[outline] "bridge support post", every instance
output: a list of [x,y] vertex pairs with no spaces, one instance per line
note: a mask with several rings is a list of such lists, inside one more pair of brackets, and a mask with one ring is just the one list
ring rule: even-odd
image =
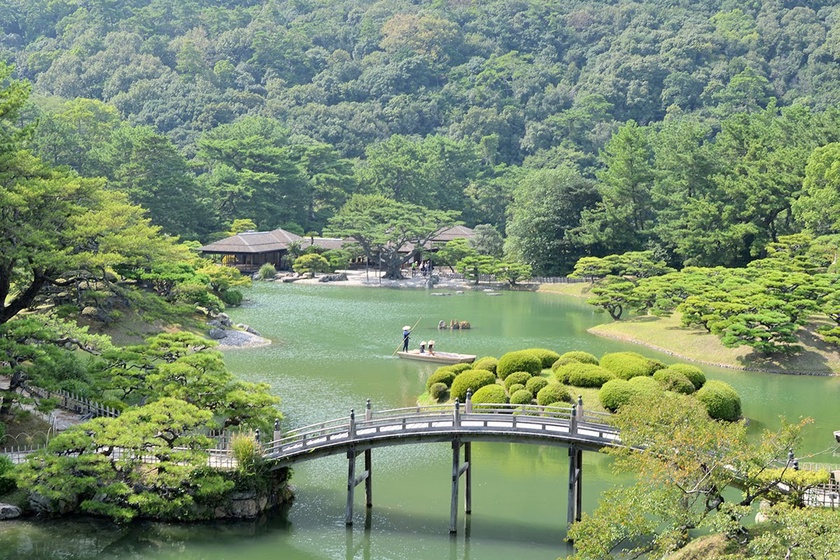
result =
[[347,453],[348,466],[347,499],[345,517],[345,524],[352,527],[353,521],[353,513],[355,489],[361,482],[365,481],[366,507],[371,508],[373,504],[372,497],[372,450],[368,449],[364,450],[364,472],[357,477],[356,474],[356,459],[361,452],[352,447]]
[[583,450],[572,445],[569,449],[569,480],[567,520],[568,525],[581,520],[582,508],[582,460]]
[[[457,532],[457,519],[459,487],[459,481],[462,474],[466,473],[465,504],[465,514],[471,514],[471,498],[472,494],[471,489],[471,442],[466,442],[462,443],[459,439],[453,439],[452,443],[453,457],[451,506],[450,511],[450,533],[453,534]],[[460,449],[463,444],[464,448],[464,464],[460,465]]]

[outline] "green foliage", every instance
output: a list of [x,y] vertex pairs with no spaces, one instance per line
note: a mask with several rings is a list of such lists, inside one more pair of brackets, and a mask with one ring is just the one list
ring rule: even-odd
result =
[[690,394],[696,391],[694,384],[682,373],[675,369],[667,368],[656,372],[653,377],[655,381],[661,384],[664,389],[684,394]]
[[724,382],[716,380],[710,380],[700,389],[696,392],[696,399],[704,405],[710,417],[714,419],[731,421],[735,421],[739,419],[741,415],[741,401],[739,395],[731,386]]
[[445,398],[448,394],[449,390],[449,387],[446,383],[438,382],[430,385],[428,388],[429,395],[435,400],[439,402]]
[[[0,496],[4,495],[12,491],[16,488],[15,480],[13,474],[15,467],[11,460],[5,456],[0,456]],[[0,439],[2,439],[3,433],[0,433]]]
[[507,393],[511,395],[515,392],[519,390],[525,389],[525,385],[521,383],[516,383],[514,384],[513,384],[509,387],[507,387]]
[[474,395],[479,388],[494,384],[496,377],[492,373],[485,370],[479,370],[471,369],[459,373],[453,382],[450,388],[450,399],[458,399],[461,403],[465,402],[467,390],[471,389]]
[[549,383],[546,386],[539,390],[536,396],[537,403],[541,406],[548,406],[557,403],[572,403],[572,397],[567,388],[559,383]]
[[449,366],[443,366],[434,371],[427,380],[426,385],[427,390],[431,392],[431,385],[438,383],[443,383],[447,388],[451,387],[452,383],[458,374]]
[[302,275],[307,274],[313,275],[317,273],[323,273],[332,272],[332,268],[328,260],[319,254],[309,253],[296,258],[292,267],[295,272]]
[[531,404],[533,398],[533,394],[529,390],[525,389],[521,389],[514,392],[510,395],[510,404]]
[[261,280],[273,280],[276,275],[276,269],[273,264],[267,263],[262,265],[257,273],[257,278]]
[[618,377],[626,380],[638,376],[651,376],[657,368],[656,364],[652,363],[650,360],[639,354],[634,352],[617,352],[604,354],[600,361],[600,366],[611,371]]
[[522,371],[512,373],[504,379],[504,387],[510,391],[511,386],[515,384],[521,384],[524,386],[527,382],[533,376],[527,372]]
[[561,355],[559,359],[570,359],[578,362],[591,364],[598,365],[599,363],[598,359],[593,355],[587,352],[579,351],[570,351]]
[[581,363],[573,363],[565,366],[555,373],[559,381],[562,377],[564,383],[578,387],[600,387],[608,381],[616,377],[614,373],[607,369],[597,365]]
[[542,388],[549,384],[549,382],[545,377],[534,376],[526,382],[526,388],[532,395],[536,395]]
[[613,379],[605,383],[601,388],[598,394],[599,400],[602,406],[611,412],[615,412],[635,398],[642,396],[644,393],[643,388],[632,384],[628,381],[623,379]]
[[250,474],[254,474],[262,460],[262,450],[253,433],[245,432],[240,432],[232,437],[231,442],[231,448],[233,456],[236,460],[237,464],[237,470],[243,473]]
[[522,371],[537,375],[542,371],[542,358],[529,351],[525,351],[519,350],[506,353],[499,358],[496,373],[500,379],[505,380],[508,375],[515,372]]
[[[472,394],[472,401],[474,405],[485,404],[503,404],[507,402],[508,398],[504,388],[496,384],[482,386]],[[480,410],[480,407],[475,407],[474,410]]]
[[447,367],[457,374],[470,369],[483,369],[481,368],[475,367],[475,364],[463,363],[456,363],[458,364],[453,364],[444,367]]
[[221,301],[227,306],[232,307],[236,307],[240,306],[243,300],[243,295],[241,291],[233,289],[229,290],[226,290],[221,293],[220,296]]
[[706,380],[705,374],[697,366],[678,363],[669,365],[666,369],[677,371],[687,377],[692,383],[696,389],[700,389],[705,384]]
[[495,357],[489,356],[484,357],[480,358],[473,362],[472,367],[475,369],[481,369],[493,372],[495,374],[497,370],[498,361]]
[[530,348],[523,351],[534,353],[541,361],[542,368],[550,368],[555,361],[561,357],[558,353],[548,349],[540,348]]

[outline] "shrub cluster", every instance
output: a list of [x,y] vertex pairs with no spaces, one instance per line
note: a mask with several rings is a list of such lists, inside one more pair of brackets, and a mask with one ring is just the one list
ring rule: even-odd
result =
[[661,363],[649,359],[635,352],[617,352],[605,354],[601,359],[599,363],[603,367],[613,372],[618,378],[626,380],[639,376],[651,376],[656,370],[660,368]]
[[675,370],[686,376],[692,383],[696,389],[700,389],[706,382],[706,377],[702,370],[694,365],[678,363],[668,366],[668,369]]
[[635,377],[630,380],[618,379],[613,379],[605,383],[598,393],[599,399],[603,407],[611,412],[615,412],[635,397],[642,397],[654,402],[661,390],[658,384],[653,378],[645,377]]
[[437,401],[441,401],[448,394],[449,388],[446,384],[441,382],[438,382],[431,385],[428,390],[430,396]]
[[505,378],[504,383],[506,389],[510,390],[511,386],[515,384],[520,384],[525,385],[532,376],[530,373],[522,371],[512,373]]
[[498,360],[494,357],[490,356],[486,356],[478,359],[471,365],[475,369],[481,369],[485,370],[490,371],[495,374],[497,370]]
[[465,402],[467,390],[471,389],[474,395],[478,389],[484,386],[495,384],[496,377],[490,372],[486,370],[481,370],[471,369],[459,373],[452,383],[450,390],[450,398],[457,399],[461,402]]
[[457,374],[467,370],[474,369],[481,369],[483,368],[478,368],[473,365],[475,364],[463,363],[451,364],[453,365],[446,366]]
[[538,394],[540,390],[550,383],[545,377],[534,376],[526,382],[525,386],[528,391],[533,395],[531,396]]
[[531,404],[533,397],[532,393],[526,389],[521,389],[511,393],[510,400],[510,404]]
[[524,352],[530,352],[540,359],[541,363],[541,369],[546,368],[550,368],[555,361],[561,357],[557,352],[548,349],[540,348],[532,348],[524,350]]
[[578,363],[569,364],[560,369],[566,383],[579,387],[600,387],[608,381],[616,377],[610,370],[597,365],[577,362]]
[[515,391],[519,390],[526,389],[525,385],[520,383],[516,383],[507,387],[508,394],[512,395]]
[[541,359],[530,351],[513,351],[505,354],[499,359],[496,372],[499,378],[503,380],[512,373],[522,371],[528,372],[534,375],[538,375],[542,369],[542,363]]
[[667,368],[658,371],[654,373],[654,380],[658,382],[664,389],[688,395],[695,392],[695,387],[691,381],[682,373],[675,369]]
[[430,391],[432,385],[439,383],[443,383],[447,388],[451,387],[452,383],[458,374],[449,366],[443,366],[434,371],[428,379],[426,383],[427,391]]
[[724,382],[715,380],[710,380],[704,384],[702,388],[697,391],[696,396],[697,400],[704,404],[708,413],[711,418],[730,421],[734,421],[741,417],[741,401],[737,392],[728,384]]
[[12,491],[16,488],[16,484],[12,474],[15,468],[13,462],[8,457],[0,456],[0,495],[6,494]]
[[599,365],[599,360],[593,355],[587,352],[581,351],[571,351],[561,354],[560,359],[564,359],[576,361],[581,363],[585,363],[590,364]]
[[507,402],[507,394],[502,386],[495,384],[482,386],[474,392],[471,399],[474,406],[478,404],[503,404]]
[[558,383],[549,383],[538,392],[536,397],[538,405],[547,406],[559,402],[566,402],[571,403],[572,399],[571,395],[566,387]]

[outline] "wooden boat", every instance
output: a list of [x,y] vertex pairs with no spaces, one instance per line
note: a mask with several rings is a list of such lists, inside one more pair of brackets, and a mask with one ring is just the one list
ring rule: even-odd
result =
[[476,360],[476,355],[471,355],[437,351],[432,354],[426,352],[421,354],[418,349],[413,349],[406,352],[399,351],[397,354],[400,358],[407,359],[447,364],[466,363],[471,363]]

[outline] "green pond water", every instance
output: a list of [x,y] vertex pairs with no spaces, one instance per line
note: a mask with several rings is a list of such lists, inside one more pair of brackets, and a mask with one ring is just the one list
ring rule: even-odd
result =
[[[452,450],[447,443],[406,445],[373,451],[373,509],[365,511],[362,486],[357,490],[354,524],[349,530],[344,524],[347,466],[344,456],[299,463],[292,479],[298,499],[286,510],[255,522],[223,522],[194,525],[138,523],[123,527],[93,519],[47,522],[14,521],[0,524],[0,559],[252,559],[550,559],[565,556],[570,550],[565,542],[567,449],[523,444],[473,444],[473,515],[459,514],[458,534],[448,533]],[[606,319],[578,300],[549,294],[506,292],[495,297],[478,290],[439,298],[424,290],[356,288],[325,285],[305,286],[260,283],[247,292],[248,304],[229,313],[234,321],[249,324],[274,342],[268,347],[225,352],[228,367],[245,380],[267,382],[281,399],[285,427],[296,427],[362,411],[369,397],[375,410],[413,405],[435,365],[402,360],[392,355],[401,342],[401,327],[420,321],[411,342],[434,338],[437,350],[498,356],[510,350],[544,346],[562,352],[576,348],[596,354],[629,349],[672,363],[679,360],[644,348],[588,335],[586,329]],[[833,431],[840,428],[837,410],[840,378],[771,375],[703,367],[709,378],[725,380],[739,390],[751,431],[777,427],[780,416],[815,418],[797,455],[808,461],[840,463],[830,452]],[[595,453],[584,453],[584,510],[592,511],[602,490],[631,479],[614,476],[608,457]],[[474,328],[462,331],[436,330],[438,320],[468,320]]]

